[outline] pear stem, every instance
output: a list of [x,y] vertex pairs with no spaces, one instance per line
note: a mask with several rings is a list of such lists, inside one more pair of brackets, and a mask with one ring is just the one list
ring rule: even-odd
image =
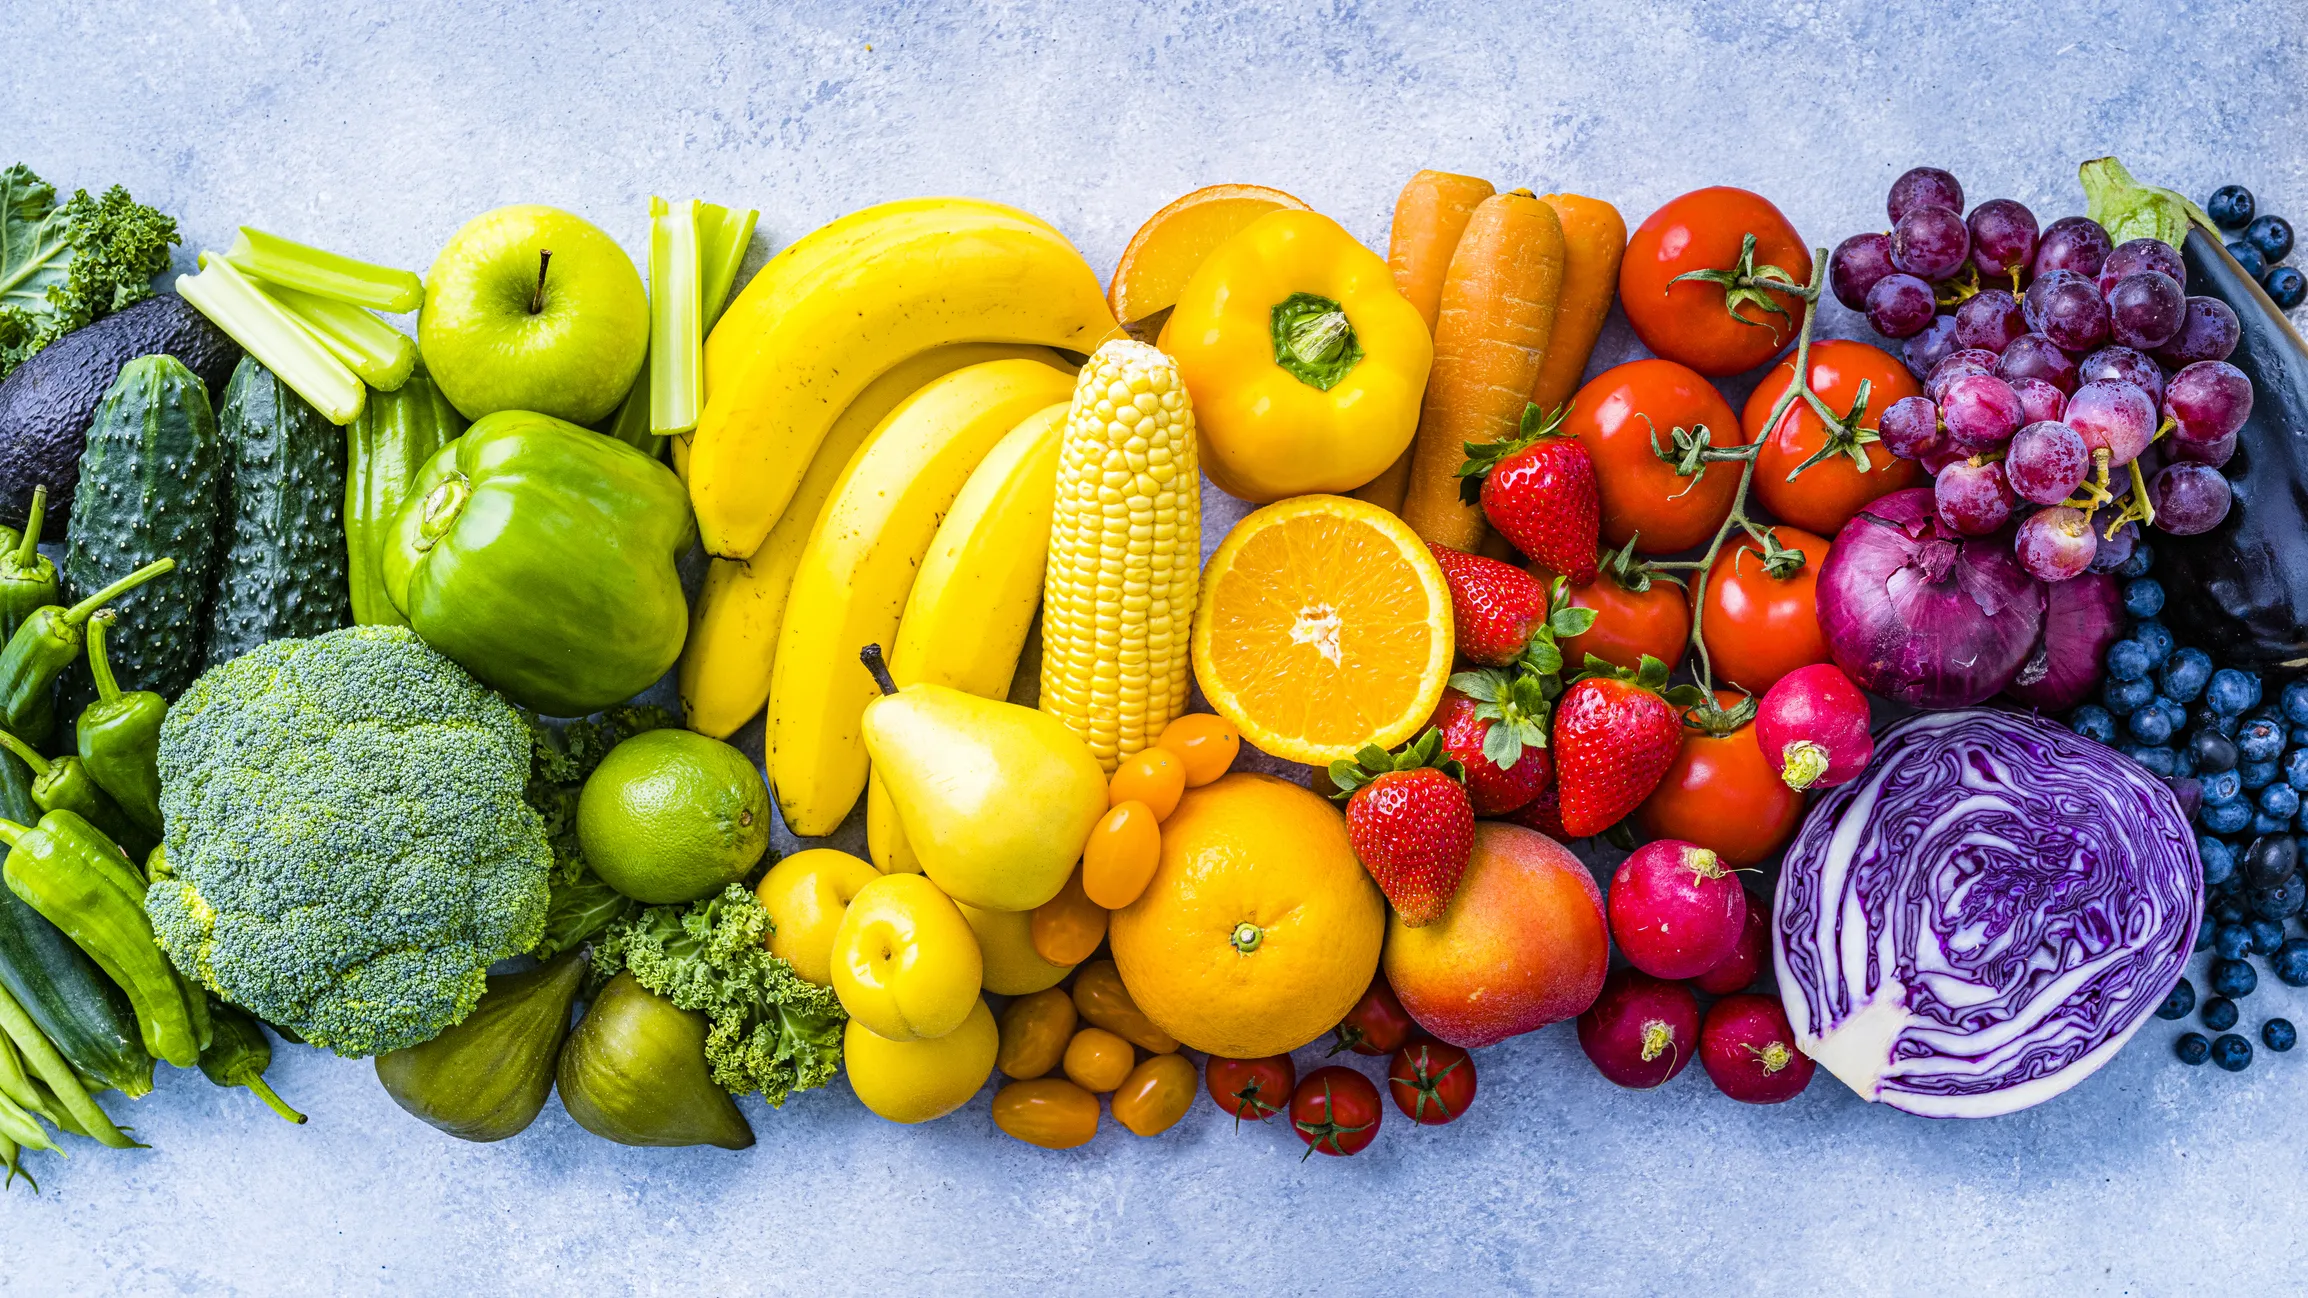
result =
[[860,651],[860,659],[885,695],[897,694],[899,689],[886,664],[881,646],[877,644],[869,644]]
[[552,252],[548,249],[541,251],[538,279],[528,309],[532,315],[541,313],[544,305],[544,292],[547,270]]

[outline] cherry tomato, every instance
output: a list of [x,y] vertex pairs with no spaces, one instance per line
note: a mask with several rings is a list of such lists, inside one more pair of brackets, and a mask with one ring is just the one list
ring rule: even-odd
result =
[[992,1103],[992,1118],[1000,1129],[1023,1142],[1051,1149],[1071,1149],[1086,1143],[1095,1136],[1100,1110],[1095,1096],[1064,1077],[1017,1081],[1000,1089]]
[[1084,1027],[1073,1035],[1064,1052],[1062,1065],[1065,1076],[1086,1090],[1095,1093],[1112,1092],[1121,1085],[1135,1065],[1135,1055],[1131,1044],[1112,1032],[1096,1027]]
[[1000,1017],[996,1066],[1007,1076],[1021,1081],[1044,1076],[1059,1066],[1077,1026],[1078,1013],[1067,991],[1054,987],[1013,999]]
[[1783,524],[1769,529],[1782,547],[1802,552],[1802,564],[1786,577],[1772,577],[1765,564],[1763,547],[1751,536],[1743,534],[1719,553],[1707,577],[1701,630],[1715,677],[1759,697],[1791,670],[1830,659],[1829,651],[1816,615],[1815,592],[1818,575],[1830,551],[1828,540]]
[[1029,923],[1030,940],[1037,954],[1050,963],[1069,966],[1083,962],[1099,948],[1106,936],[1110,913],[1087,898],[1082,869],[1079,864],[1057,896],[1033,911]]
[[[1804,795],[1789,788],[1763,756],[1751,721],[1720,737],[1686,725],[1680,750],[1661,782],[1635,813],[1638,827],[1648,839],[1680,839],[1712,850],[1733,867],[1757,866],[1786,844],[1799,826],[1804,809]],[[1742,703],[1742,697],[1731,691],[1717,691],[1717,706],[1726,711]]]
[[1436,1041],[1421,1041],[1404,1046],[1395,1053],[1389,1069],[1389,1090],[1400,1111],[1425,1126],[1447,1124],[1464,1113],[1475,1095],[1477,1082],[1475,1067],[1467,1049]]
[[1161,840],[1157,814],[1144,802],[1132,800],[1115,804],[1095,826],[1083,850],[1080,872],[1088,901],[1109,911],[1129,906],[1145,891],[1160,862]]
[[1197,1087],[1194,1066],[1181,1055],[1153,1055],[1135,1067],[1111,1096],[1110,1105],[1114,1118],[1134,1134],[1143,1137],[1157,1136],[1176,1124],[1190,1108]]
[[1261,1121],[1287,1106],[1297,1078],[1293,1059],[1286,1054],[1254,1059],[1234,1059],[1211,1055],[1205,1068],[1205,1081],[1214,1104],[1238,1120]]
[[[1753,484],[1754,495],[1776,518],[1830,538],[1868,503],[1889,492],[1920,485],[1923,471],[1917,462],[1896,458],[1876,442],[1863,447],[1871,468],[1862,473],[1847,452],[1839,452],[1788,478],[1827,443],[1826,425],[1808,402],[1796,399],[1758,453]],[[1921,388],[1902,362],[1870,344],[1843,340],[1813,342],[1809,354],[1811,387],[1831,410],[1846,418],[1855,407],[1863,381],[1869,387],[1867,404],[1857,426],[1875,431],[1883,412],[1902,398],[1921,395]],[[1794,361],[1791,356],[1772,369],[1748,400],[1742,416],[1743,439],[1751,443],[1762,435],[1773,406],[1793,381]]]
[[1676,434],[1691,438],[1703,427],[1712,446],[1723,449],[1743,445],[1743,433],[1729,404],[1700,374],[1676,362],[1652,359],[1625,363],[1597,376],[1578,391],[1563,426],[1585,445],[1596,472],[1602,509],[1601,533],[1604,544],[1617,549],[1636,537],[1639,553],[1669,555],[1709,541],[1729,513],[1742,466],[1728,462],[1705,464],[1689,478],[1678,473]]
[[1157,746],[1178,755],[1185,768],[1185,785],[1200,788],[1227,773],[1239,750],[1239,733],[1234,724],[1212,714],[1184,714],[1166,726],[1157,739]]
[[[1688,643],[1689,609],[1686,591],[1674,581],[1652,575],[1646,590],[1637,591],[1617,580],[1607,564],[1594,583],[1567,591],[1568,605],[1596,610],[1596,620],[1587,632],[1558,641],[1569,671],[1576,671],[1589,653],[1631,671],[1639,668],[1642,656],[1657,657],[1672,670],[1680,662]],[[1534,564],[1530,573],[1541,581],[1551,583],[1554,574]]]
[[[1734,317],[1725,284],[1700,280],[1673,281],[1691,271],[1755,272],[1774,266],[1796,285],[1808,285],[1813,269],[1811,254],[1780,210],[1758,194],[1731,187],[1711,187],[1680,196],[1653,213],[1632,235],[1620,266],[1620,301],[1635,332],[1652,353],[1715,377],[1742,373],[1763,363],[1797,338],[1804,303],[1794,295],[1765,289],[1743,292]],[[1752,234],[1756,241],[1750,258],[1742,265],[1743,237]]]
[[1403,1046],[1417,1029],[1382,973],[1375,976],[1363,996],[1334,1029],[1335,1042],[1326,1053],[1331,1056],[1346,1051],[1373,1056],[1386,1055]]
[[1110,780],[1110,807],[1118,807],[1129,800],[1146,804],[1157,822],[1166,819],[1175,808],[1186,786],[1187,769],[1181,758],[1167,749],[1158,746],[1143,750],[1121,761]]
[[1317,1151],[1333,1156],[1347,1156],[1361,1151],[1375,1139],[1382,1118],[1380,1099],[1376,1086],[1363,1074],[1342,1066],[1333,1065],[1317,1069],[1299,1083],[1292,1096],[1290,1115],[1294,1129],[1309,1147],[1308,1156]]

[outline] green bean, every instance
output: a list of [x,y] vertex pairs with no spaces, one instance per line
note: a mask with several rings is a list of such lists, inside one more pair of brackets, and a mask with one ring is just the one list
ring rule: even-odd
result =
[[145,1148],[118,1128],[95,1102],[72,1069],[35,1026],[22,1007],[4,986],[0,986],[0,1031],[10,1037],[33,1073],[48,1085],[62,1107],[91,1138],[111,1148]]

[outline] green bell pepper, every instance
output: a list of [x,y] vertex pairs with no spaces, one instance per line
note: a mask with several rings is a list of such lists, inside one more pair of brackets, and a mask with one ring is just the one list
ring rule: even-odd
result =
[[685,488],[670,469],[622,442],[540,413],[504,411],[484,417],[425,464],[410,487],[382,555],[385,591],[423,640],[520,705],[549,716],[580,716],[624,700],[652,684],[676,662],[687,632],[687,613],[676,564],[696,535]]

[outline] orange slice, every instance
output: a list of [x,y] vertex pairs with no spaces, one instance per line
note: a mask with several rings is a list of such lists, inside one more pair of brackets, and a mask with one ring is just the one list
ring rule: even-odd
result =
[[1133,324],[1175,304],[1190,277],[1210,252],[1258,217],[1279,209],[1309,210],[1306,203],[1280,190],[1249,184],[1218,184],[1197,189],[1163,207],[1139,228],[1125,249],[1109,287],[1108,302],[1119,320]]
[[1391,749],[1419,731],[1439,703],[1454,657],[1453,625],[1448,587],[1427,546],[1398,518],[1377,506],[1345,497],[1309,494],[1260,508],[1237,524],[1206,565],[1191,648],[1196,677],[1210,703],[1260,749],[1289,760],[1318,765],[1350,756],[1367,743]]

